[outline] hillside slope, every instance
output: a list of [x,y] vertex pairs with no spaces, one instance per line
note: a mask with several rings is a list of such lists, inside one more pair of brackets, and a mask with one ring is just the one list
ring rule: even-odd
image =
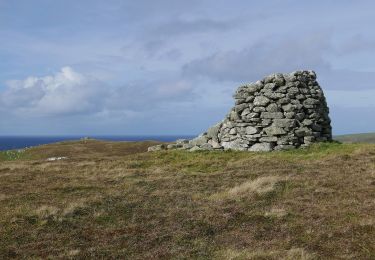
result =
[[[305,150],[265,153],[233,152],[195,152],[175,151],[144,153],[150,143],[111,143],[90,140],[46,145],[19,152],[0,153],[0,258],[125,258],[129,259],[172,258],[265,259],[375,259],[375,145],[365,144],[319,144]],[[55,161],[46,161],[47,157],[69,157]]]
[[335,136],[334,139],[341,142],[348,143],[375,143],[375,133],[362,133],[360,134],[355,134],[343,135]]

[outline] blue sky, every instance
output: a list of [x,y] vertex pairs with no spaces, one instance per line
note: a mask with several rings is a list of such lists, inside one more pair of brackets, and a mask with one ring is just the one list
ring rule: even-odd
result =
[[334,134],[375,132],[375,30],[374,1],[290,1],[286,0],[254,1],[195,0],[185,1],[172,0],[146,1],[109,0],[105,1],[87,0],[32,0],[0,0],[0,135],[121,134],[198,134],[223,118],[233,105],[232,94],[241,83],[255,81],[273,72],[289,72],[300,69],[314,69],[328,101]]

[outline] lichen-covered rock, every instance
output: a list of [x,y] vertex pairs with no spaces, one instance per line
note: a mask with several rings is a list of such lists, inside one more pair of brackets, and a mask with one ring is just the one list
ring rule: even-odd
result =
[[257,82],[243,85],[238,88],[234,95],[235,105],[229,112],[225,119],[210,128],[206,132],[191,140],[178,140],[173,144],[150,147],[148,151],[153,151],[169,149],[183,149],[192,151],[203,150],[221,150],[225,149],[257,151],[287,150],[307,146],[314,142],[332,140],[329,110],[322,90],[316,80],[316,74],[312,71],[297,71],[287,74],[275,73]]

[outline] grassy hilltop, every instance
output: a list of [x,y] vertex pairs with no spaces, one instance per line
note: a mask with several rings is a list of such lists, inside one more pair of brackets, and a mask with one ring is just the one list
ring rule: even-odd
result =
[[[232,152],[199,152],[173,151],[146,153],[147,147],[156,143],[150,142],[106,142],[91,140],[44,145],[19,152],[0,152],[0,258],[116,258],[139,259],[162,258],[275,259],[375,259],[375,144],[318,144],[304,150],[266,153]],[[58,161],[46,161],[47,157],[69,157]]]

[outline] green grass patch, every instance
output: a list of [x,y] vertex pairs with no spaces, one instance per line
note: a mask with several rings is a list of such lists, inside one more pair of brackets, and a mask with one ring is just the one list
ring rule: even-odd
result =
[[27,158],[27,154],[25,150],[21,149],[17,150],[13,150],[1,151],[0,154],[0,161],[13,161],[22,159],[26,159]]

